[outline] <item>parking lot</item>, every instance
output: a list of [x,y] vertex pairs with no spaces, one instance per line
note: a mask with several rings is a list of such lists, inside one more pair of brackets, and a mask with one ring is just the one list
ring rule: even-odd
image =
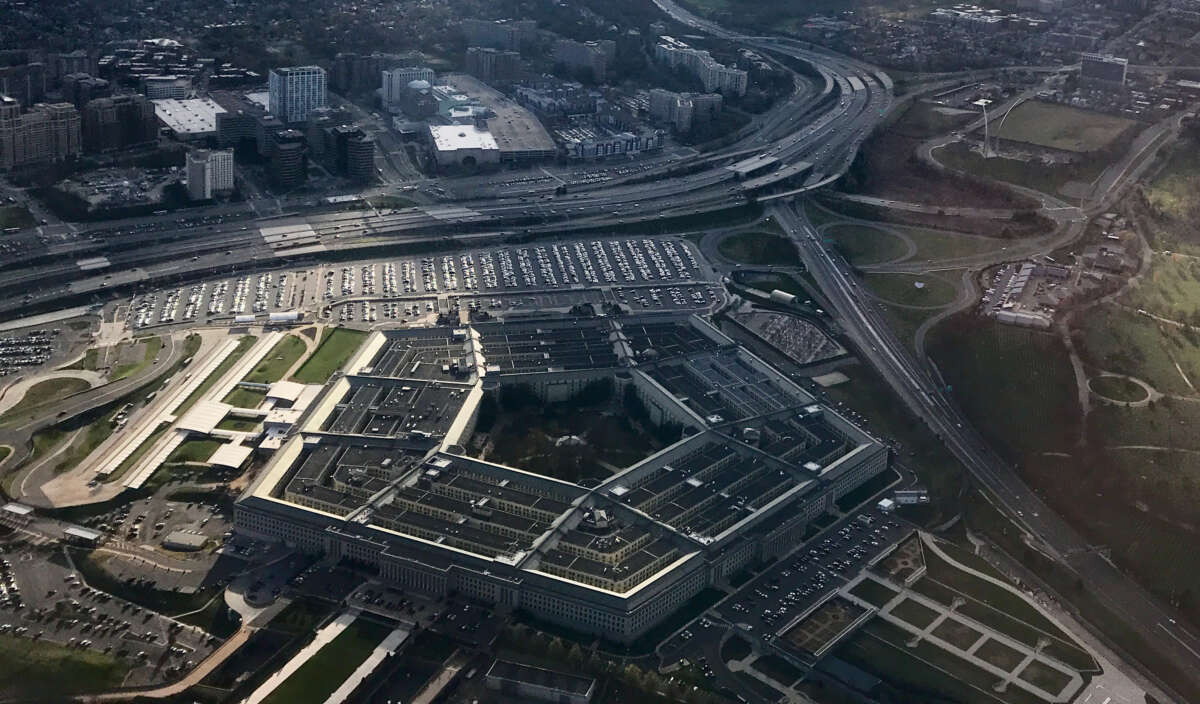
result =
[[[704,309],[716,301],[721,289],[708,281],[695,245],[677,238],[628,238],[586,239],[540,245],[480,249],[450,254],[319,266],[312,269],[286,269],[236,276],[140,294],[130,303],[128,323],[134,330],[161,325],[224,323],[239,315],[265,315],[282,311],[307,311],[338,322],[426,322],[423,316],[455,311],[461,296],[477,310],[509,310],[525,308],[568,308],[579,303],[619,302],[633,308],[676,309]],[[612,290],[611,298],[602,298],[599,290]],[[438,311],[438,298],[451,300]]]
[[113,654],[125,661],[133,668],[125,684],[132,685],[152,682],[188,670],[211,653],[219,641],[194,627],[181,624],[86,586],[60,559],[47,560],[45,554],[35,554],[32,547],[0,553],[0,581],[4,581],[7,594],[20,593],[20,600],[0,600],[0,632],[19,637],[48,641],[65,646]]
[[722,621],[748,634],[769,640],[793,620],[849,581],[877,556],[890,550],[913,531],[914,527],[895,517],[870,508],[844,516],[818,536],[787,557],[778,561],[735,591],[712,610],[663,643],[661,650],[665,663],[684,658],[693,661],[712,660],[711,641],[717,641]]

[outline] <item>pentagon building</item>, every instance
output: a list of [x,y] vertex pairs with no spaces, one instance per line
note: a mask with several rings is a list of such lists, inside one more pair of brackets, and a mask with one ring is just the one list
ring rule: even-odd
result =
[[[371,567],[401,587],[436,596],[454,592],[512,608],[582,631],[627,644],[663,620],[702,590],[758,560],[787,553],[799,543],[807,525],[835,501],[887,468],[886,448],[697,316],[637,316],[483,323],[461,328],[406,329],[372,333],[341,374],[335,376],[235,507],[238,531]],[[592,382],[605,379],[640,399],[652,422],[678,424],[682,439],[604,479],[573,483],[468,456],[466,450],[485,392],[520,383],[547,402],[565,400]]]

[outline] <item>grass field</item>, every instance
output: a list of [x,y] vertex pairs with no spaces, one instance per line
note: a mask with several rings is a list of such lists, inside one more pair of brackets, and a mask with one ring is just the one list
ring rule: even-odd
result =
[[248,335],[240,338],[239,343],[229,355],[208,376],[173,412],[176,415],[182,415],[229,371],[237,362],[253,345],[257,338]]
[[1170,218],[1178,220],[1187,217],[1197,198],[1198,189],[1197,178],[1200,174],[1200,155],[1197,151],[1194,144],[1180,143],[1173,150],[1162,170],[1145,189],[1147,199],[1158,212]]
[[956,619],[950,617],[945,619],[932,631],[933,635],[954,645],[965,650],[975,643],[982,633]]
[[255,409],[265,400],[266,396],[265,392],[241,387],[235,387],[222,401],[238,408]]
[[781,235],[763,232],[745,232],[730,235],[722,239],[717,248],[721,255],[733,261],[748,265],[799,266],[800,260],[794,245],[789,239]]
[[1010,672],[1024,659],[1025,654],[995,639],[989,639],[982,644],[975,653],[979,658],[1003,670]]
[[1146,399],[1148,394],[1143,387],[1123,377],[1111,376],[1090,378],[1089,385],[1091,391],[1108,399],[1127,402],[1138,402]]
[[1193,335],[1176,327],[1163,324],[1120,307],[1106,305],[1078,318],[1075,336],[1077,348],[1087,362],[1099,369],[1136,377],[1148,383],[1163,394],[1193,395],[1197,392],[1187,382],[1200,383],[1200,345],[1193,341]]
[[858,266],[876,264],[893,261],[905,255],[908,248],[900,238],[882,229],[856,224],[844,224],[829,228],[823,234],[851,264]]
[[220,441],[204,439],[189,439],[180,444],[167,458],[166,463],[199,462],[206,462],[222,443]]
[[984,178],[1008,182],[1050,194],[1057,194],[1062,186],[1069,181],[1075,180],[1091,182],[1102,172],[1103,167],[1097,164],[1059,165],[1047,165],[1034,161],[1026,161],[1001,155],[986,159],[976,151],[972,151],[965,143],[954,142],[933,151],[934,159],[950,168]]
[[889,274],[866,274],[863,278],[864,284],[878,297],[887,302],[903,306],[936,307],[944,306],[953,302],[957,295],[957,290],[954,286],[938,276],[929,275]]
[[1142,309],[1166,318],[1183,322],[1200,322],[1200,260],[1185,256],[1154,253],[1148,273],[1139,280],[1137,287],[1132,288],[1122,298],[1123,302],[1131,308]]
[[850,593],[859,598],[877,607],[881,607],[896,596],[898,592],[889,586],[875,580],[867,578],[862,580],[851,589]]
[[110,381],[115,381],[135,375],[153,363],[158,356],[163,346],[163,340],[158,337],[151,337],[143,340],[139,343],[144,347],[143,358],[135,362],[114,365],[110,373]]
[[1011,110],[1003,122],[1003,126],[994,133],[1001,138],[1055,149],[1076,152],[1092,152],[1108,146],[1125,130],[1135,124],[1132,120],[1083,110],[1067,106],[1027,100]]
[[243,380],[252,383],[273,383],[280,380],[304,353],[307,347],[300,338],[293,335],[288,335],[279,341],[260,362]]
[[734,634],[722,645],[720,653],[722,658],[725,662],[736,660],[741,660],[750,655],[752,651],[750,644],[744,639],[738,635]]
[[1071,445],[1079,422],[1078,400],[1073,373],[1062,341],[1055,334],[997,324],[994,320],[961,313],[942,323],[933,332],[929,341],[930,356],[935,360],[954,397],[981,431],[1002,453],[1015,460],[1026,453],[1060,450]]
[[83,693],[97,693],[119,686],[125,677],[128,667],[112,656],[92,651],[68,648],[46,641],[40,641],[8,635],[0,635],[0,695],[11,698],[47,701]]
[[254,419],[231,417],[226,417],[217,424],[216,428],[226,430],[241,432],[251,432],[260,426],[261,421]]
[[277,688],[264,700],[264,704],[321,704],[367,657],[392,629],[359,617],[341,633],[323,647]]
[[342,328],[326,328],[319,346],[298,370],[292,379],[301,383],[324,384],[339,369],[347,362],[366,337],[366,332]]
[[1069,683],[1070,679],[1068,675],[1037,661],[1032,661],[1021,671],[1019,678],[1035,685],[1052,694],[1056,695]]
[[28,209],[23,206],[18,206],[10,205],[0,207],[0,229],[5,229],[14,227],[23,228],[31,227],[35,225],[36,221]]
[[100,348],[92,347],[86,350],[84,356],[73,364],[63,367],[65,369],[72,369],[94,371],[98,370]]
[[890,613],[897,618],[918,628],[923,629],[932,623],[937,617],[936,611],[913,599],[905,599],[895,606]]
[[0,418],[0,422],[9,422],[26,419],[31,411],[51,402],[59,401],[65,397],[90,388],[91,384],[86,380],[74,378],[56,378],[39,382],[29,387],[19,401],[5,412]]

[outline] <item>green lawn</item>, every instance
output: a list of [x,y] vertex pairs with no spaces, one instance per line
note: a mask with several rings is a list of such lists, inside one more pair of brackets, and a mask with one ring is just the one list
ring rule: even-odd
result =
[[206,462],[219,447],[222,443],[216,440],[202,439],[189,439],[180,444],[168,457],[165,463]]
[[1057,695],[1069,683],[1070,679],[1068,675],[1034,660],[1028,664],[1018,676],[1023,680],[1041,688],[1049,693]]
[[1123,302],[1131,308],[1146,310],[1156,315],[1182,322],[1200,322],[1200,259],[1178,255],[1166,255],[1154,253],[1148,273],[1123,297]]
[[1059,450],[1073,446],[1080,418],[1075,381],[1065,347],[1056,334],[1000,324],[991,319],[960,313],[936,327],[929,339],[930,354],[950,387],[950,392],[979,429],[1001,453],[1016,461],[1024,454]]
[[858,266],[894,261],[905,255],[908,249],[904,241],[884,229],[856,224],[842,224],[827,229],[822,235],[827,241],[831,241],[838,251],[852,264]]
[[1077,152],[1089,152],[1101,149],[1109,145],[1128,128],[1137,123],[1131,120],[1061,105],[1027,100],[1011,110],[996,133],[1001,138],[1056,149]]
[[93,347],[87,349],[83,358],[74,363],[62,368],[67,369],[76,369],[81,370],[96,371],[98,367],[100,348]]
[[110,380],[115,381],[126,378],[140,372],[155,361],[164,344],[160,337],[151,337],[141,341],[145,348],[143,357],[140,361],[116,365],[111,369]]
[[718,245],[718,250],[721,255],[733,261],[743,264],[762,266],[799,266],[800,262],[798,254],[791,240],[781,235],[763,232],[744,232],[730,235],[722,239]]
[[226,430],[241,432],[251,432],[260,426],[261,421],[255,419],[241,418],[229,416],[223,419],[217,424],[216,428]]
[[945,306],[953,302],[957,295],[957,288],[939,276],[929,275],[889,274],[866,274],[863,278],[864,284],[877,296],[887,302],[904,306],[935,307]]
[[348,626],[344,631],[323,647],[265,699],[263,704],[321,704],[357,668],[392,629],[360,617]]
[[419,205],[414,201],[406,197],[391,195],[375,196],[369,199],[370,204],[376,208],[383,209],[402,209],[412,207]]
[[36,221],[28,209],[23,206],[10,205],[6,206],[0,206],[0,229],[5,229],[14,227],[25,228],[34,226]]
[[923,629],[932,623],[937,618],[938,612],[913,599],[905,599],[895,606],[890,612],[893,616],[918,628]]
[[985,178],[1012,183],[1054,195],[1067,181],[1076,180],[1091,182],[1100,174],[1104,167],[1086,163],[1078,165],[1046,165],[1036,161],[1025,161],[1004,156],[994,156],[986,160],[976,151],[972,151],[964,142],[954,142],[933,151],[934,158],[947,167]]
[[926,228],[898,226],[898,230],[913,240],[918,249],[913,259],[917,261],[939,261],[959,258],[997,251],[1008,246],[1009,241],[1001,238],[984,236]]
[[889,586],[872,579],[868,578],[862,580],[850,590],[851,594],[877,607],[881,607],[896,596],[898,592]]
[[1146,188],[1146,199],[1163,215],[1176,220],[1186,220],[1200,189],[1197,179],[1200,174],[1200,156],[1194,143],[1181,142],[1172,150],[1166,164],[1158,175]]
[[243,380],[252,383],[272,383],[280,380],[292,366],[304,353],[306,349],[304,342],[299,338],[293,335],[288,335],[279,341],[250,373]]
[[266,399],[266,392],[242,387],[235,387],[222,401],[238,408],[255,409]]
[[932,634],[962,649],[967,649],[979,639],[981,632],[949,616],[941,622],[932,632]]
[[976,652],[977,657],[1003,670],[1010,672],[1021,663],[1025,656],[1022,652],[994,639],[989,639],[982,644]]
[[248,335],[242,337],[235,348],[191,395],[173,411],[174,415],[182,415],[198,400],[208,392],[237,362],[253,345],[257,338]]
[[339,369],[346,363],[366,338],[367,332],[343,328],[326,328],[319,346],[298,370],[292,379],[300,383],[323,384]]
[[1077,319],[1075,337],[1077,348],[1086,361],[1098,369],[1136,377],[1148,383],[1159,391],[1167,394],[1192,395],[1196,393],[1188,382],[1200,383],[1200,343],[1194,334],[1171,325],[1165,325],[1131,311],[1107,304]]
[[0,694],[7,698],[30,699],[45,701],[83,693],[97,693],[120,686],[129,668],[113,656],[94,651],[69,648],[46,641],[0,634]]
[[92,387],[86,380],[66,377],[50,379],[36,383],[27,389],[21,400],[14,405],[0,417],[0,422],[10,422],[26,419],[37,415],[29,412],[47,404],[59,401],[66,397]]
[[1148,397],[1145,389],[1139,385],[1123,377],[1106,376],[1104,377],[1094,377],[1089,380],[1089,388],[1095,393],[1106,398],[1118,401],[1135,402],[1144,400]]

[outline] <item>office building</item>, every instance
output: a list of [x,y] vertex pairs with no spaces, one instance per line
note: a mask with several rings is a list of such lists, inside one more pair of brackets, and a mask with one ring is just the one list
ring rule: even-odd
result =
[[84,150],[89,153],[114,151],[156,142],[158,133],[158,124],[153,103],[142,95],[121,95],[92,100],[85,105],[82,115]]
[[323,107],[327,104],[325,70],[317,66],[306,66],[275,69],[270,70],[268,85],[269,101],[269,112],[289,124],[299,123],[307,120],[309,114],[313,109]]
[[468,46],[482,46],[510,50],[519,50],[524,42],[532,41],[536,36],[536,22],[532,20],[495,20],[465,19],[460,23]]
[[78,111],[70,103],[38,104],[23,114],[19,101],[6,96],[0,96],[0,169],[6,170],[64,160],[78,155],[81,151],[80,120]]
[[276,188],[286,190],[302,185],[307,179],[308,161],[305,134],[296,130],[287,129],[274,132],[270,138],[270,164],[269,171],[272,182]]
[[427,67],[407,66],[393,68],[382,71],[382,100],[385,107],[398,106],[402,101],[405,92],[412,81],[422,81],[431,85],[435,77],[434,71]]
[[610,40],[580,42],[568,39],[559,39],[553,45],[553,59],[555,63],[573,73],[582,72],[589,73],[592,79],[601,83],[606,80],[608,66],[615,57],[616,43]]
[[375,143],[374,138],[364,133],[360,128],[344,126],[336,129],[336,140],[338,157],[337,161],[339,173],[354,181],[361,183],[369,182],[373,178],[375,171]]
[[512,81],[519,77],[521,70],[520,53],[513,51],[496,49],[488,47],[482,47],[472,46],[467,49],[465,60],[465,68],[466,72],[484,81]]
[[150,99],[183,99],[188,97],[192,87],[190,78],[176,75],[155,75],[142,78],[143,93]]
[[1081,58],[1081,83],[1114,87],[1124,86],[1128,67],[1128,60],[1110,55],[1091,53],[1082,53]]
[[87,103],[93,100],[111,95],[111,85],[107,80],[95,77],[85,73],[72,73],[62,76],[62,92],[65,99],[75,105],[77,109],[81,111]]
[[187,190],[191,200],[209,200],[220,194],[226,194],[234,189],[234,159],[232,150],[194,150],[187,154],[186,168]]
[[[454,594],[529,613],[538,619],[626,644],[663,622],[706,588],[721,583],[751,565],[790,553],[825,510],[887,468],[888,449],[771,366],[697,316],[633,316],[614,318],[564,318],[373,332],[324,391],[234,506],[236,531],[249,537],[279,541],[300,552],[369,564],[397,588],[438,597]],[[524,468],[506,466],[467,455],[484,395],[521,387],[549,405],[600,385],[619,398],[638,399],[650,424],[680,426],[678,440],[598,481],[580,484]],[[501,669],[493,673],[501,688],[534,685],[522,696],[587,697],[591,686]]]
[[682,41],[663,35],[655,48],[655,55],[657,59],[672,67],[681,66],[698,77],[707,92],[719,92],[726,95],[741,96],[745,94],[748,83],[748,74],[744,70],[726,67],[713,59],[709,52],[692,48]]

